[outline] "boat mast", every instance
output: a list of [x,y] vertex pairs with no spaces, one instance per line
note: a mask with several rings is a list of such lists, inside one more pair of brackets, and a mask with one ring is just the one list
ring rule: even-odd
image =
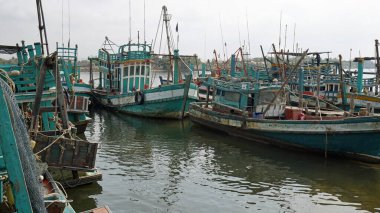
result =
[[168,71],[167,79],[167,83],[168,85],[170,81],[170,77],[172,77],[173,67],[172,59],[172,55],[170,43],[169,28],[169,22],[171,18],[171,15],[167,13],[167,7],[165,6],[162,7],[163,13],[163,20],[165,23],[166,32],[167,38],[168,51],[169,57],[170,69]]
[[377,70],[376,75],[376,89],[375,93],[377,96],[379,92],[378,91],[378,87],[380,75],[380,63],[379,52],[378,45],[379,47],[379,42],[376,38],[375,42],[376,58],[376,66]]
[[[40,35],[40,39],[42,50],[42,54],[44,54],[44,44],[46,47],[46,51],[47,55],[49,55],[49,51],[47,37],[45,21],[44,16],[42,5],[42,4],[41,0],[36,0],[37,11],[38,17],[39,29]],[[45,43],[44,41],[45,38]]]

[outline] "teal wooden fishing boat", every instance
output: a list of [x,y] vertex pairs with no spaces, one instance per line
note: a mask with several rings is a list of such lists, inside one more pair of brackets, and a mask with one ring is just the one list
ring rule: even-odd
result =
[[[17,64],[1,64],[0,69],[4,74],[9,76],[14,83],[16,101],[22,106],[24,111],[31,111],[31,105],[34,102],[35,98],[37,82],[39,71],[43,61],[41,47],[41,43],[34,43],[34,45],[25,45],[23,40],[21,46],[14,46],[0,45],[0,53],[12,55],[17,54]],[[91,86],[87,84],[80,83],[77,74],[78,72],[76,64],[76,48],[57,48],[62,53],[59,58],[59,66],[61,73],[61,79],[65,82],[62,84],[66,87],[67,110],[69,121],[73,123],[77,129],[77,133],[83,133],[91,119],[86,116],[88,112],[88,106],[90,102]],[[41,101],[41,106],[53,108],[52,104],[56,98],[56,83],[53,73],[49,72],[46,76],[44,88]],[[54,115],[54,110],[43,114],[44,124],[44,130],[54,130],[56,127],[51,120]],[[63,52],[67,53],[67,51],[75,51],[75,55],[63,55]]]
[[[118,47],[116,53],[111,53],[112,49],[111,43],[106,37],[105,48],[98,50],[99,76],[99,85],[93,91],[94,100],[101,105],[120,112],[147,117],[161,118],[182,119],[187,115],[189,104],[198,99],[198,86],[192,82],[192,75],[193,69],[190,64],[190,74],[186,76],[184,81],[180,71],[179,65],[181,58],[177,49],[170,46],[171,42],[167,34],[169,54],[164,56],[169,57],[170,62],[170,70],[168,70],[168,78],[159,85],[155,85],[155,79],[156,75],[152,69],[153,57],[153,52],[151,46],[145,42],[129,43]],[[170,16],[167,12],[167,9],[164,5],[162,15],[166,28],[166,32],[170,32],[169,25]]]
[[197,100],[197,85],[191,82],[191,76],[188,76],[185,82],[180,82],[178,75],[178,61],[179,59],[178,50],[174,50],[174,82],[167,84],[163,84],[153,88],[153,73],[151,69],[151,49],[149,45],[129,43],[120,47],[117,54],[110,54],[104,49],[99,50],[99,64],[100,70],[99,74],[100,84],[93,92],[94,99],[103,106],[122,112],[146,117],[167,118],[182,119],[186,114],[189,103],[193,102]]
[[[12,85],[15,92],[16,101],[23,113],[23,117],[31,132],[31,138],[37,142],[34,148],[34,152],[39,153],[40,158],[49,165],[49,168],[54,174],[59,172],[56,177],[60,177],[67,171],[75,175],[65,179],[60,179],[63,183],[67,183],[71,186],[77,186],[70,182],[84,184],[100,180],[102,176],[97,170],[95,166],[95,162],[98,144],[85,141],[75,137],[76,131],[74,126],[70,125],[67,118],[69,117],[66,109],[67,105],[63,97],[61,86],[59,81],[54,77],[55,73],[59,76],[57,68],[55,64],[57,59],[53,57],[43,57],[40,43],[35,43],[34,46],[30,45],[26,46],[23,42],[21,47],[15,46],[1,46],[0,50],[18,54],[18,64],[14,65],[2,65],[2,67],[8,71],[3,70],[0,74],[1,77]],[[77,179],[81,179],[80,183]]]
[[17,104],[14,100],[13,92],[11,87],[0,77],[0,142],[0,195],[1,212],[64,212],[68,213],[75,212],[70,205],[69,202],[62,191],[46,170],[37,167],[35,156],[31,150],[32,142],[29,138],[27,130],[20,111]]
[[253,141],[275,145],[281,147],[295,148],[324,154],[325,156],[335,155],[358,159],[362,161],[380,163],[380,117],[374,116],[354,116],[342,111],[332,111],[310,110],[302,108],[288,106],[289,100],[289,88],[284,85],[263,84],[249,79],[240,79],[222,80],[210,77],[204,84],[210,88],[214,88],[214,97],[212,102],[207,102],[192,103],[189,110],[190,119],[194,122],[239,137],[245,138]]

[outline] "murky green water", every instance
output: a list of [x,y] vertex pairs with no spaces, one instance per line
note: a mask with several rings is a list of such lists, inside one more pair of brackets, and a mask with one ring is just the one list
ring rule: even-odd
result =
[[74,189],[69,191],[69,198],[74,200],[73,205],[77,211],[107,205],[115,212],[280,212],[380,212],[380,166],[339,159],[325,159],[321,156],[280,149],[228,136],[193,124],[188,120],[182,121],[165,121],[139,118],[97,109],[93,115],[94,122],[89,126],[86,135],[88,140],[97,141],[102,144],[98,154],[97,166],[103,174],[103,181]]

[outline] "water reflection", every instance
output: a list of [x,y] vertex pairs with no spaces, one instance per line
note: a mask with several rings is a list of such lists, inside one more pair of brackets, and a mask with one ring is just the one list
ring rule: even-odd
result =
[[[379,202],[380,186],[379,182],[380,174],[380,166],[338,159],[325,159],[319,156],[279,149],[228,136],[193,124],[189,121],[172,121],[139,118],[118,113],[110,113],[104,110],[97,110],[92,116],[94,120],[86,134],[87,139],[102,142],[102,148],[98,153],[97,166],[103,174],[103,181],[99,182],[102,192],[96,192],[75,190],[75,194],[92,199],[99,205],[108,204],[114,212],[123,212],[127,210],[133,212],[255,212],[345,212],[376,211],[380,206]],[[75,201],[74,206],[84,209],[81,203]]]

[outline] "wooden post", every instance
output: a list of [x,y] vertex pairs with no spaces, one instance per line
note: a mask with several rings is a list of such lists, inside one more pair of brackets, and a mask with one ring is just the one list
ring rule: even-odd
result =
[[269,77],[269,71],[267,66],[266,59],[262,46],[263,45],[260,45],[262,56],[263,56],[264,64],[268,77]]
[[111,69],[110,56],[109,52],[104,48],[101,49],[107,54],[107,65],[108,69],[109,81],[109,91],[111,91],[112,87],[112,76]]
[[43,90],[45,82],[45,78],[47,69],[47,62],[49,58],[50,57],[47,57],[42,65],[40,70],[40,74],[37,81],[36,88],[35,98],[33,107],[31,123],[31,130],[35,132],[36,134],[38,127],[38,117],[41,103]]
[[346,110],[346,103],[345,90],[344,83],[343,72],[342,61],[342,57],[343,56],[339,55],[339,67],[340,83],[340,89],[342,101],[343,110],[347,111]]
[[204,108],[208,108],[209,100],[210,87],[208,84],[207,89],[206,102],[206,107]]
[[89,83],[91,84],[91,88],[94,89],[94,85],[93,74],[93,68],[92,63],[93,63],[91,58],[89,59],[90,63],[90,71],[89,69],[90,73],[90,82]]
[[299,91],[299,106],[297,107],[302,108],[303,108],[303,98],[304,82],[304,76],[303,69],[300,69],[299,72],[299,77],[298,75],[299,79],[298,78],[299,82],[299,86],[298,91],[299,89],[298,93]]
[[190,85],[192,77],[191,75],[186,75],[184,92],[183,97],[184,95],[183,100],[181,113],[181,117],[179,118],[183,119],[185,115],[186,105],[187,100],[188,96],[189,88],[190,90]]
[[316,93],[317,107],[316,109],[319,113],[320,118],[322,121],[321,117],[320,104],[319,100],[320,94],[320,83],[321,73],[320,66],[316,67],[318,68],[317,83],[317,91]]
[[276,51],[275,45],[273,44],[272,43],[273,50],[275,54],[276,59],[278,66],[280,72],[281,71],[281,78],[282,76],[282,80],[284,80],[282,71],[281,70],[280,65],[279,57]]
[[66,106],[65,100],[64,99],[63,88],[61,82],[60,76],[57,64],[57,53],[56,51],[52,57],[51,56],[52,60],[50,65],[53,66],[53,74],[56,80],[57,100],[57,104],[59,108],[62,121],[62,125],[64,129],[68,129],[69,128],[67,111]]

